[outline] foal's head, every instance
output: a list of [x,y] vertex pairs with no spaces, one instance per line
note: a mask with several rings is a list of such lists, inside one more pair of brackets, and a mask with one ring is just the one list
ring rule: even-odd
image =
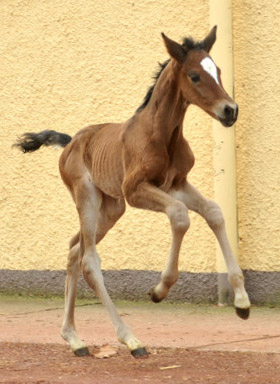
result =
[[206,38],[200,42],[194,42],[192,39],[186,38],[182,45],[170,39],[166,36],[162,34],[167,50],[173,60],[174,60],[180,65],[180,86],[183,96],[188,103],[197,105],[213,117],[221,122],[224,126],[229,127],[233,125],[237,119],[238,113],[238,106],[227,94],[223,87],[221,79],[221,71],[215,64],[209,55],[209,53],[216,39],[216,27],[214,27]]

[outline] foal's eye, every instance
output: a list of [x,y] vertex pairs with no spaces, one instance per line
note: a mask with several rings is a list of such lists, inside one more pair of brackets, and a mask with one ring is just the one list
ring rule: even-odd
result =
[[190,78],[192,82],[196,84],[200,82],[200,77],[199,75],[194,73],[190,73],[189,75],[189,79]]

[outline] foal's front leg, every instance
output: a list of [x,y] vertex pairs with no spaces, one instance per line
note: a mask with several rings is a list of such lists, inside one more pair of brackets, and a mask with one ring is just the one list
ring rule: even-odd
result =
[[[148,293],[156,304],[166,298],[168,294],[171,287],[175,284],[178,279],[178,266],[179,254],[184,235],[187,230],[189,226],[189,221],[186,222],[185,227],[179,229],[174,222],[171,221],[172,241],[167,263],[164,269],[161,274],[161,279],[159,283]],[[180,208],[179,206],[176,216],[180,215]]]
[[129,204],[135,207],[155,211],[166,213],[170,221],[172,234],[172,242],[167,264],[161,275],[161,280],[157,286],[150,291],[151,299],[155,302],[159,302],[167,296],[171,286],[178,280],[178,262],[179,254],[183,238],[190,224],[187,207],[180,201],[172,197],[158,188],[146,182],[144,182],[134,188],[132,193],[125,196]]
[[181,189],[171,191],[171,195],[185,203],[188,208],[200,214],[207,222],[209,226],[213,231],[218,241],[222,251],[228,272],[228,279],[234,291],[235,297],[234,303],[237,315],[244,319],[249,318],[250,302],[244,286],[244,279],[243,274],[238,264],[230,246],[226,232],[224,218],[220,208],[214,201],[208,200],[201,195],[190,183],[186,182]]

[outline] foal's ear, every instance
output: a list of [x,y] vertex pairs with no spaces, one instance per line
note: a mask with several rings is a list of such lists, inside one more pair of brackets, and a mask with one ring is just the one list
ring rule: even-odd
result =
[[212,47],[216,40],[216,38],[217,26],[214,26],[210,32],[203,41],[203,48],[209,53]]
[[186,52],[182,46],[178,43],[170,39],[163,33],[162,32],[162,37],[164,41],[166,48],[170,56],[175,59],[175,60],[181,64],[184,62],[186,56]]

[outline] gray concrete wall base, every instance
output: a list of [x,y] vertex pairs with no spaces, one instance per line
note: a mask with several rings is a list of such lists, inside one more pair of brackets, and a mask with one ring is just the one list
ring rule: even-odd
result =
[[[226,274],[206,273],[198,273],[180,272],[179,279],[169,292],[168,301],[184,301],[196,303],[200,303],[205,302],[227,304],[232,302],[232,290],[228,283]],[[13,293],[27,295],[29,294],[46,296],[55,295],[63,296],[64,292],[64,283],[66,275],[66,271],[53,271],[47,270],[43,271],[33,270],[26,271],[8,270],[0,270],[0,292],[5,293]],[[103,271],[105,283],[109,293],[113,299],[134,300],[149,300],[148,293],[150,289],[156,285],[160,278],[160,272],[152,271],[121,270],[117,271]],[[249,270],[244,272],[245,280],[245,285],[251,300],[255,304],[263,304],[267,303],[271,304],[280,305],[280,272],[262,272]],[[94,297],[94,293],[89,288],[81,276],[78,288],[78,297]]]

